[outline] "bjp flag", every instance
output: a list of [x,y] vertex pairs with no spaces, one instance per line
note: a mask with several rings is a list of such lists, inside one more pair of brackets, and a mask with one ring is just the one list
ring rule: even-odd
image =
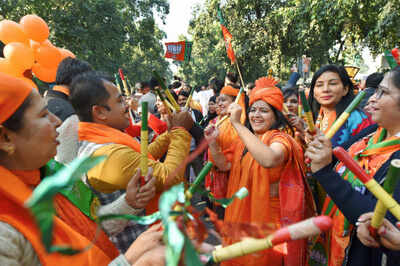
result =
[[220,23],[224,39],[228,57],[231,61],[231,63],[232,65],[235,61],[236,60],[234,52],[232,45],[232,36],[230,32],[228,30],[226,26],[226,24],[222,15],[222,13],[219,7],[218,6],[217,14],[220,21]]
[[171,58],[178,61],[189,61],[190,59],[191,52],[192,48],[192,42],[182,41],[178,42],[171,42],[165,43],[166,47],[166,51],[165,58]]

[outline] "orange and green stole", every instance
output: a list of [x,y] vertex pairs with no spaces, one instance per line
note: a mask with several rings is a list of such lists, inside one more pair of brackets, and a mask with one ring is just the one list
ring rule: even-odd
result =
[[[330,216],[333,220],[333,226],[327,235],[319,236],[312,250],[311,256],[310,265],[323,265],[336,266],[341,265],[345,256],[345,250],[349,243],[350,237],[350,233],[353,227],[340,211],[328,195],[323,205],[322,214]],[[348,152],[370,176],[374,176],[379,169],[390,157],[393,153],[400,149],[400,137],[395,136],[385,139],[387,134],[385,129],[379,128],[375,133],[357,142],[351,146]],[[361,181],[356,178],[353,173],[348,170],[341,162],[336,166],[336,171],[341,174],[342,178],[348,181],[356,191],[364,192],[365,188]]]
[[[42,265],[56,265],[60,266],[67,265],[107,265],[113,259],[119,255],[118,251],[110,241],[105,233],[100,230],[97,234],[98,225],[87,217],[77,208],[63,196],[58,194],[55,199],[57,215],[54,217],[53,234],[53,245],[70,246],[75,249],[83,249],[88,247],[92,242],[95,236],[97,240],[92,247],[85,251],[72,256],[63,255],[59,253],[48,253],[43,245],[41,237],[41,233],[29,209],[26,208],[24,204],[31,195],[34,187],[40,182],[40,174],[39,170],[29,171],[12,171],[0,166],[0,174],[3,179],[0,183],[0,221],[4,222],[10,225],[20,232],[31,244]],[[64,212],[59,213],[60,209]]]

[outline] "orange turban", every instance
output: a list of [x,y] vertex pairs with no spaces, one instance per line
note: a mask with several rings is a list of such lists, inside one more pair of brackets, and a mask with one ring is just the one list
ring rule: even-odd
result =
[[223,94],[235,97],[238,95],[239,91],[239,89],[236,89],[231,86],[225,86],[225,88],[224,86],[220,92],[220,94]]
[[255,88],[251,91],[249,104],[250,103],[251,106],[255,101],[261,100],[269,104],[275,108],[280,111],[282,112],[284,99],[281,90],[275,86],[278,83],[275,79],[268,77],[269,78],[263,77],[255,81]]
[[[231,96],[236,98],[239,93],[240,89],[236,89],[231,86],[226,86],[221,89],[220,94],[223,94]],[[246,119],[246,114],[245,101],[245,97],[243,92],[238,102],[238,103],[242,108],[243,109],[242,114],[240,120],[243,125]]]
[[30,87],[27,82],[24,81],[15,77],[13,77],[3,73],[0,73],[0,125],[7,120],[19,107],[29,95],[32,91],[33,87]]

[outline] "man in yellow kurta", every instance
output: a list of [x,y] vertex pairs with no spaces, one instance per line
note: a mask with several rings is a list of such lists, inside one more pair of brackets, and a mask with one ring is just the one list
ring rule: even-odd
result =
[[[91,72],[80,75],[74,80],[71,86],[71,94],[70,99],[80,119],[79,130],[79,156],[88,155],[106,155],[107,159],[87,173],[87,180],[91,187],[100,192],[109,193],[118,190],[125,189],[128,183],[140,165],[140,144],[134,139],[121,131],[129,126],[129,117],[128,108],[125,104],[122,96],[115,85],[97,73]],[[149,165],[153,170],[153,175],[156,180],[156,189],[159,195],[163,190],[182,181],[184,168],[179,168],[189,152],[191,137],[188,131],[193,126],[193,120],[188,112],[181,112],[171,117],[171,129],[157,138],[149,147]],[[158,199],[157,195],[146,207],[148,213],[153,212],[157,209]],[[164,163],[157,161],[167,152]]]

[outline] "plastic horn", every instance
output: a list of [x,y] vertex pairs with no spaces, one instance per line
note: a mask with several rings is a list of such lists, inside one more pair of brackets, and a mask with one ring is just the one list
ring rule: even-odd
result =
[[121,88],[117,74],[114,74],[115,79],[115,83],[120,93],[121,95],[122,93],[122,92]]
[[357,95],[345,110],[333,124],[325,135],[328,139],[331,139],[340,128],[346,121],[349,117],[351,113],[359,104],[364,97],[365,95],[365,91],[360,91]]
[[[391,161],[390,167],[387,174],[386,179],[383,186],[384,190],[391,195],[392,195],[398,182],[400,178],[400,161],[399,159],[395,159]],[[379,199],[376,205],[372,217],[371,224],[369,230],[372,236],[375,237],[377,236],[377,231],[382,224],[387,211],[387,209]]]
[[211,162],[207,162],[207,163],[202,169],[196,178],[194,182],[189,188],[186,192],[186,197],[187,199],[191,199],[198,186],[202,183],[206,176],[210,171],[213,165]]
[[158,81],[158,82],[168,99],[171,103],[174,109],[178,112],[180,111],[180,107],[175,100],[175,99],[172,95],[169,90],[165,85],[163,81],[156,71],[153,71],[153,74]]
[[383,203],[384,206],[400,221],[400,205],[392,198],[390,194],[385,191],[374,179],[370,177],[346,151],[341,147],[336,147],[333,151],[334,155],[355,175],[376,198]]
[[[241,87],[237,96],[236,95],[235,103],[238,104],[242,94],[244,90],[244,87]],[[222,120],[221,118],[218,122],[217,120],[216,127],[218,127],[228,118],[230,117],[227,115],[223,117],[222,116]],[[246,110],[242,110],[242,112],[244,111]]]
[[300,117],[302,117],[302,106],[300,96],[299,94],[298,99],[298,117],[302,118]]
[[212,254],[213,262],[217,263],[263,250],[268,249],[274,246],[285,242],[307,238],[318,234],[329,229],[332,225],[332,221],[330,217],[326,216],[317,216],[291,225],[287,227],[282,228],[265,238],[261,239],[248,238],[237,243],[215,250]]
[[185,108],[188,108],[192,99],[194,91],[194,87],[193,87],[190,92],[189,96],[185,104]]
[[123,84],[124,90],[126,95],[130,95],[130,91],[127,84],[122,68],[119,68],[119,74]]
[[167,111],[168,115],[171,115],[171,111],[169,106],[168,103],[168,102],[164,97],[158,88],[155,88],[156,93],[160,99],[163,103]]
[[131,94],[134,94],[135,93],[135,89],[132,85],[128,78],[129,77],[126,77],[127,85],[128,83],[128,88],[130,88]]
[[313,134],[316,132],[316,129],[314,124],[313,115],[310,107],[305,94],[304,90],[300,90],[299,93],[301,99],[301,103],[304,111],[304,115],[306,119],[306,120],[309,130],[310,133]]
[[287,104],[283,104],[283,113],[285,114],[289,114],[290,113],[286,105]]
[[147,175],[148,171],[148,102],[142,102],[141,105],[142,109],[141,118],[142,118],[141,123],[141,158],[140,162],[141,176],[141,185],[143,185],[146,183],[145,176]]

